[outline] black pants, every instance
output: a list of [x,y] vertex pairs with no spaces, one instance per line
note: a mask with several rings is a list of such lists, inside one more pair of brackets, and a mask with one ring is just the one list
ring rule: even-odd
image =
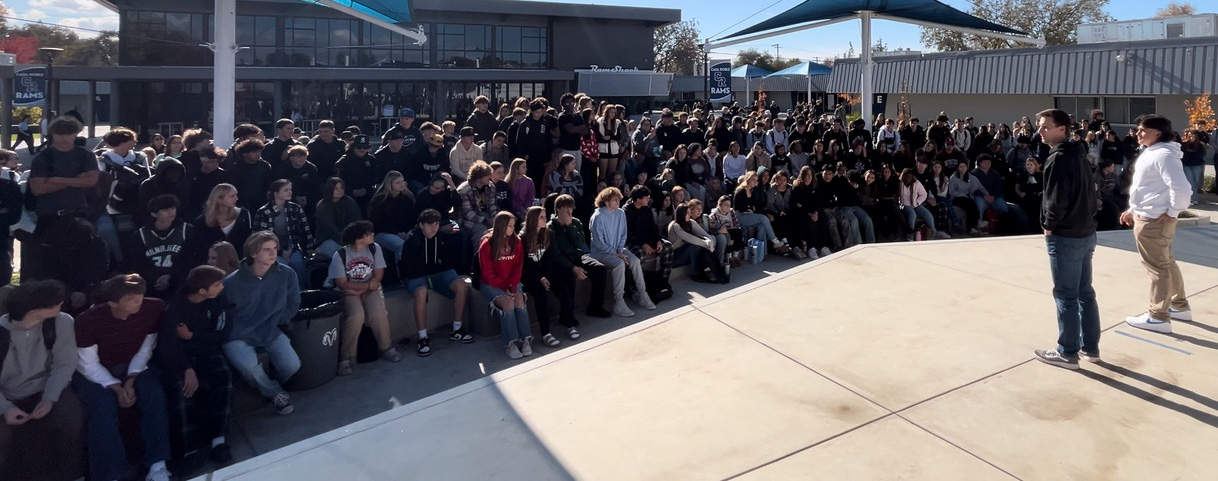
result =
[[969,197],[956,197],[952,199],[952,205],[963,209],[966,215],[966,222],[964,227],[966,230],[976,227],[978,222],[980,213],[978,212],[975,201]]
[[39,217],[35,233],[22,247],[22,280],[53,279],[61,281],[71,290],[85,292],[105,276],[109,264],[104,245],[96,235],[92,224],[86,218],[68,215],[44,215]]
[[797,222],[801,240],[807,249],[811,250],[815,249],[818,250],[825,247],[831,247],[831,240],[828,227],[828,215],[819,212],[817,221],[812,221],[807,214],[797,214],[803,217]]
[[[574,304],[576,280],[573,270],[559,268],[551,274],[551,290],[559,300],[560,306],[560,323],[568,327],[574,327],[579,324],[574,315]],[[583,255],[580,264],[586,271],[591,287],[587,309],[590,312],[604,309],[606,282],[606,270],[605,266],[588,255]]]
[[[30,480],[65,481],[79,479],[84,474],[84,453],[83,436],[84,416],[83,409],[71,386],[64,389],[48,414],[41,419],[32,419],[19,426],[11,426],[0,420],[0,481]],[[41,400],[41,393],[13,403],[28,413],[32,411]]]
[[11,235],[8,229],[0,227],[0,286],[7,285],[11,283],[13,271],[12,255],[13,249],[13,243]]
[[780,216],[776,215],[771,223],[776,235],[780,239],[787,239],[789,246],[799,246],[803,243],[802,234],[802,230],[799,225],[799,219],[794,215],[789,214]]
[[167,401],[170,408],[170,433],[174,457],[180,459],[185,453],[210,446],[210,441],[217,437],[226,435],[228,425],[232,394],[232,378],[227,361],[222,352],[217,352],[213,355],[195,360],[193,368],[198,381],[198,388],[191,398],[184,398],[183,393],[184,378],[165,379]]
[[17,137],[17,141],[13,144],[12,149],[17,150],[19,145],[23,142],[25,143],[30,154],[34,154],[35,152],[34,138],[32,133],[26,132],[21,132],[19,131],[16,133]]

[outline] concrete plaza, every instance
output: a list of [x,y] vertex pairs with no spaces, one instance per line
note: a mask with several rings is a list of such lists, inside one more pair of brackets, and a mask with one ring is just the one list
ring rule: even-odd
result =
[[1102,233],[1095,276],[1105,331],[1101,345],[1104,361],[1073,373],[1032,360],[1031,350],[1052,346],[1057,335],[1044,242],[1038,236],[859,246],[828,258],[799,265],[642,321],[400,406],[380,394],[410,385],[353,392],[352,377],[332,382],[324,397],[308,391],[297,397],[301,410],[282,419],[266,412],[241,427],[258,445],[276,444],[269,439],[371,403],[384,406],[378,414],[227,467],[206,478],[220,480],[311,479],[373,480],[598,479],[993,479],[1162,480],[1218,478],[1212,456],[1218,438],[1218,227],[1180,229],[1176,246],[1197,322],[1175,322],[1175,335],[1131,330],[1122,320],[1145,309],[1148,282],[1128,231]]

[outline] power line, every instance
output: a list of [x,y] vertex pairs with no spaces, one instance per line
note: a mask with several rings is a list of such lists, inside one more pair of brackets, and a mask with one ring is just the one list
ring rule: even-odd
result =
[[755,12],[752,14],[746,17],[727,27],[713,35],[706,38],[712,39],[717,37],[728,30],[733,28],[759,14],[764,11],[770,9],[785,0],[776,0],[775,2],[764,8]]

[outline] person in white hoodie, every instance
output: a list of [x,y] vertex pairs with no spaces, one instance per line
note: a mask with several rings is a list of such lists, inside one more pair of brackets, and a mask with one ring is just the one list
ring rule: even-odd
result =
[[1150,302],[1147,312],[1125,319],[1130,326],[1161,333],[1172,333],[1171,320],[1193,321],[1193,317],[1185,292],[1182,274],[1173,255],[1173,245],[1178,216],[1189,206],[1191,187],[1184,173],[1180,145],[1174,142],[1171,122],[1167,118],[1152,115],[1141,118],[1136,132],[1139,145],[1144,149],[1135,162],[1129,197],[1129,209],[1121,214],[1120,223],[1133,226],[1136,245],[1151,279]]
[[590,255],[610,271],[615,302],[611,312],[619,316],[628,317],[635,315],[624,303],[626,270],[629,269],[635,283],[634,299],[641,307],[653,311],[655,307],[647,292],[640,260],[626,247],[627,227],[625,213],[620,207],[623,195],[616,187],[609,187],[599,193],[595,201],[596,209],[590,218],[591,250]]

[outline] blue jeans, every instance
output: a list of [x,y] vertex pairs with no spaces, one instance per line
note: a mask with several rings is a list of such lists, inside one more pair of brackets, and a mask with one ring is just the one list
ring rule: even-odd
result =
[[993,202],[987,204],[983,195],[978,194],[973,196],[981,219],[985,219],[984,218],[987,207],[991,207],[1000,215],[1004,214],[1008,212],[1008,206],[1002,195],[994,196]]
[[342,246],[336,241],[327,239],[316,246],[316,252],[332,258]]
[[[527,337],[531,337],[530,321],[527,309],[527,304],[523,307],[516,307],[512,309],[501,309],[495,304],[495,300],[502,296],[512,297],[505,291],[489,285],[483,284],[480,290],[484,298],[488,300],[493,311],[499,314],[500,318],[502,336],[504,340],[504,345],[513,340],[522,340]],[[523,291],[523,285],[517,285],[517,292]]]
[[1185,175],[1191,187],[1190,203],[1195,203],[1199,202],[1199,192],[1203,184],[1204,173],[1205,165],[1199,165],[1197,166],[1185,166],[1183,167]]
[[837,208],[846,215],[854,217],[857,220],[858,230],[850,232],[855,244],[868,243],[875,243],[874,225],[869,215],[860,206],[847,206]]
[[375,242],[386,249],[393,252],[398,260],[402,259],[402,253],[404,246],[404,239],[395,234],[389,233],[379,233],[375,235]]
[[119,233],[111,215],[107,214],[102,214],[98,219],[96,225],[96,230],[98,235],[104,243],[107,252],[112,260],[118,263],[123,262],[123,257]]
[[279,261],[288,265],[297,275],[299,286],[301,290],[307,289],[309,278],[307,270],[307,264],[302,253],[299,250],[291,252],[289,259],[284,260],[281,255]]
[[243,378],[247,383],[256,388],[265,398],[272,398],[281,392],[285,392],[280,383],[288,380],[301,368],[301,362],[291,345],[287,336],[280,333],[265,349],[278,376],[278,381],[270,379],[258,361],[257,354],[255,348],[242,340],[233,340],[223,345],[223,352],[232,366]]
[[762,214],[741,212],[737,216],[742,227],[747,228],[757,227],[757,232],[755,238],[767,242],[772,242],[777,239],[776,233],[774,231],[771,223],[768,218]]
[[935,227],[935,220],[933,215],[925,205],[920,205],[916,207],[904,206],[900,208],[905,216],[906,224],[910,233],[906,236],[912,240],[917,218],[920,217],[924,220],[930,229],[932,238],[936,236],[938,231]]
[[1059,330],[1058,349],[1063,355],[1074,356],[1081,349],[1097,353],[1100,334],[1100,322],[1098,305],[1095,291],[1092,285],[1092,260],[1097,242],[1096,234],[1083,238],[1073,238],[1055,235],[1045,236],[1054,286],[1052,291],[1056,306]]
[[[120,479],[126,476],[128,471],[126,454],[119,428],[118,415],[119,406],[116,393],[78,375],[72,381],[86,412],[86,438],[91,479],[100,480]],[[133,408],[140,410],[140,432],[144,446],[144,467],[170,459],[170,446],[168,413],[164,389],[162,385],[160,370],[150,367],[137,377],[134,383],[137,401]],[[122,366],[119,373],[125,374],[127,366]]]

